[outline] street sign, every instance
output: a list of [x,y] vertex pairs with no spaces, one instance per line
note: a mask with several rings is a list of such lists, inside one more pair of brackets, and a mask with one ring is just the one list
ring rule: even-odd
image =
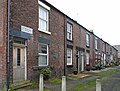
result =
[[25,26],[21,26],[21,31],[26,33],[33,34],[33,29]]

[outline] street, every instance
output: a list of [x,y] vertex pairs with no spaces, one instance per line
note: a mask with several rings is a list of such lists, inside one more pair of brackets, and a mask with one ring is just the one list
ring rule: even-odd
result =
[[[95,84],[89,88],[90,87],[83,89],[79,90],[75,90],[75,86],[79,84],[85,83],[96,79],[102,76],[101,81],[102,90],[100,91],[120,91],[120,77],[119,79],[120,75],[120,67],[117,67],[113,68],[107,68],[103,70],[102,71],[101,69],[99,74],[96,74],[92,76],[84,78],[77,80],[67,80],[67,91],[95,91]],[[46,83],[45,81],[44,86],[44,87],[50,89],[48,90],[44,90],[47,91],[61,91],[61,84],[56,85],[49,82]],[[115,73],[111,75],[104,76],[106,73],[111,71],[112,70],[114,69],[118,69],[119,70]],[[38,91],[38,88],[30,89],[23,89],[25,88],[17,90],[18,91]],[[91,72],[89,73],[88,71],[89,75]],[[82,86],[80,85],[79,85],[80,87]]]
[[120,91],[120,67],[118,67],[119,71],[119,72],[116,73],[109,76],[103,78],[102,81],[102,91]]
[[[102,91],[120,91],[120,77],[119,79],[120,76],[120,67],[117,67],[117,70],[118,68],[119,72],[116,73],[108,76],[106,76],[101,79]],[[88,81],[93,80],[103,75],[107,72],[111,70],[110,68],[110,70],[101,72],[102,73],[89,77],[78,80],[75,80],[67,81],[67,91],[80,91],[78,90],[76,90],[74,89],[75,85],[82,83],[84,83]],[[53,86],[53,84],[47,84],[47,87],[49,87],[53,90],[51,91],[61,91],[60,88],[61,90],[61,86],[59,85]],[[95,91],[95,87],[93,87],[89,89],[80,90],[81,91]]]

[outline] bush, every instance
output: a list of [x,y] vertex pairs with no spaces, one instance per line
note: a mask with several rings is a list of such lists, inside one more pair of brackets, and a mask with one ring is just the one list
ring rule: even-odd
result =
[[44,68],[40,70],[40,74],[44,74],[43,75],[44,80],[46,80],[51,76],[52,70],[51,72],[50,68]]

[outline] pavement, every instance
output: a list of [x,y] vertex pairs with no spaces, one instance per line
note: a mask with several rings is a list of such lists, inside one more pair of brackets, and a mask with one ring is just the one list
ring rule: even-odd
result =
[[[99,75],[96,75],[90,76],[91,74],[96,73],[100,73],[101,72],[100,76],[101,75],[108,71],[112,69],[115,69],[113,68],[109,67],[111,68],[106,68],[106,69],[91,71],[93,70],[89,71],[86,71],[77,75],[80,79],[78,80],[67,80],[67,84],[66,82],[67,86],[67,91],[74,91],[73,88],[75,85],[86,82],[87,81],[91,81],[89,80],[95,79],[99,77]],[[117,90],[120,85],[120,81],[119,76],[120,76],[120,72],[117,74],[109,77],[111,78],[112,76],[112,79],[106,78],[102,79],[102,84],[103,82],[102,87],[102,91],[116,91],[120,91],[120,89],[118,90]],[[49,82],[45,82],[44,85],[45,88],[48,88],[52,90],[45,90],[48,91],[61,91],[61,84],[55,85]],[[33,90],[25,89],[20,89],[15,91],[38,91],[38,89],[31,89]],[[114,86],[112,85],[116,84],[116,88],[114,88],[114,90],[113,88],[112,86]],[[111,87],[112,90],[109,90],[110,86]],[[71,75],[73,75],[72,73]]]

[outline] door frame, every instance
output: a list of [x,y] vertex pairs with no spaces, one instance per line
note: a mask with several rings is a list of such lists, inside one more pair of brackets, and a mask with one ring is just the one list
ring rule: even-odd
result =
[[[14,43],[13,44],[13,49],[15,47],[24,48],[24,53],[25,51],[24,58],[24,62],[25,60],[24,65],[25,66],[24,69],[25,73],[24,74],[24,80],[27,80],[27,50],[26,52],[27,47],[26,49],[27,46],[22,44]],[[14,80],[14,79],[13,78],[13,80]]]
[[[80,51],[80,55],[81,63],[81,70],[79,71],[83,72],[85,70],[84,57],[84,51]],[[83,59],[82,60],[82,58],[83,58]],[[82,71],[82,69],[83,69],[83,70]]]
[[78,50],[76,50],[76,68],[79,74],[80,70],[80,66],[79,68],[80,64],[80,51]]
[[[78,73],[83,72],[85,69],[84,51],[81,50],[76,50],[76,67],[78,71]],[[83,59],[82,59],[83,58]],[[82,68],[83,67],[83,68]],[[82,70],[83,69],[83,70]]]

